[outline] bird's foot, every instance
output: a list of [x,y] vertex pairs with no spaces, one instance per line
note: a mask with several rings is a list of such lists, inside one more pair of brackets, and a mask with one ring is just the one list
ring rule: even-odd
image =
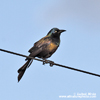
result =
[[54,65],[54,62],[49,60],[44,60],[43,63],[44,66],[45,64],[49,63],[51,67]]
[[53,63],[55,62],[51,61],[49,63],[51,67],[55,64]]
[[43,65],[47,64],[47,60],[43,60]]

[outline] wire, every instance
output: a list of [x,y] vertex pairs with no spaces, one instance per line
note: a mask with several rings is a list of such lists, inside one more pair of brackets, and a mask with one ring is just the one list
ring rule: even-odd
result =
[[0,51],[6,52],[12,54],[20,56],[25,57],[39,61],[43,62],[43,64],[47,63],[45,64],[49,63],[51,67],[52,66],[54,65],[62,67],[73,70],[81,72],[92,75],[100,77],[100,75],[98,74],[93,73],[86,71],[74,68],[63,65],[55,63],[52,61],[48,60],[44,60],[32,57],[21,54],[10,51],[2,49],[0,49]]

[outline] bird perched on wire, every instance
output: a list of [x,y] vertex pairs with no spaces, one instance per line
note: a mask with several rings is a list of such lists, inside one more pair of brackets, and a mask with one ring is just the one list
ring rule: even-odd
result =
[[[45,37],[44,37],[35,43],[34,44],[34,45],[28,52],[31,54],[28,56],[41,58],[45,60],[47,58],[48,58],[56,51],[60,44],[60,36],[62,32],[67,31],[65,30],[61,30],[57,28],[52,28]],[[18,70],[19,75],[18,76],[18,82],[19,82],[23,75],[27,67],[28,68],[30,66],[33,60],[34,59],[26,58],[27,62],[20,68]]]

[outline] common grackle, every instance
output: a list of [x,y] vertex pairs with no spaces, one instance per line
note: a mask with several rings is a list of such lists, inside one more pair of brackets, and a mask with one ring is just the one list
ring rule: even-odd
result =
[[[36,57],[44,59],[48,58],[56,51],[60,44],[60,36],[62,32],[67,31],[65,30],[61,30],[57,28],[52,28],[45,37],[44,37],[35,43],[34,42],[34,46],[28,51],[30,54],[29,56],[34,57]],[[27,62],[20,68],[18,70],[19,75],[18,76],[18,82],[19,82],[23,75],[27,67],[28,68],[30,66],[33,60],[33,59],[26,58]]]

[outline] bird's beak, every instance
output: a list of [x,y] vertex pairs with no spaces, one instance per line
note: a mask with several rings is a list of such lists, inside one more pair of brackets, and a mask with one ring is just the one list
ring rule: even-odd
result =
[[67,30],[60,30],[59,33],[65,32]]

